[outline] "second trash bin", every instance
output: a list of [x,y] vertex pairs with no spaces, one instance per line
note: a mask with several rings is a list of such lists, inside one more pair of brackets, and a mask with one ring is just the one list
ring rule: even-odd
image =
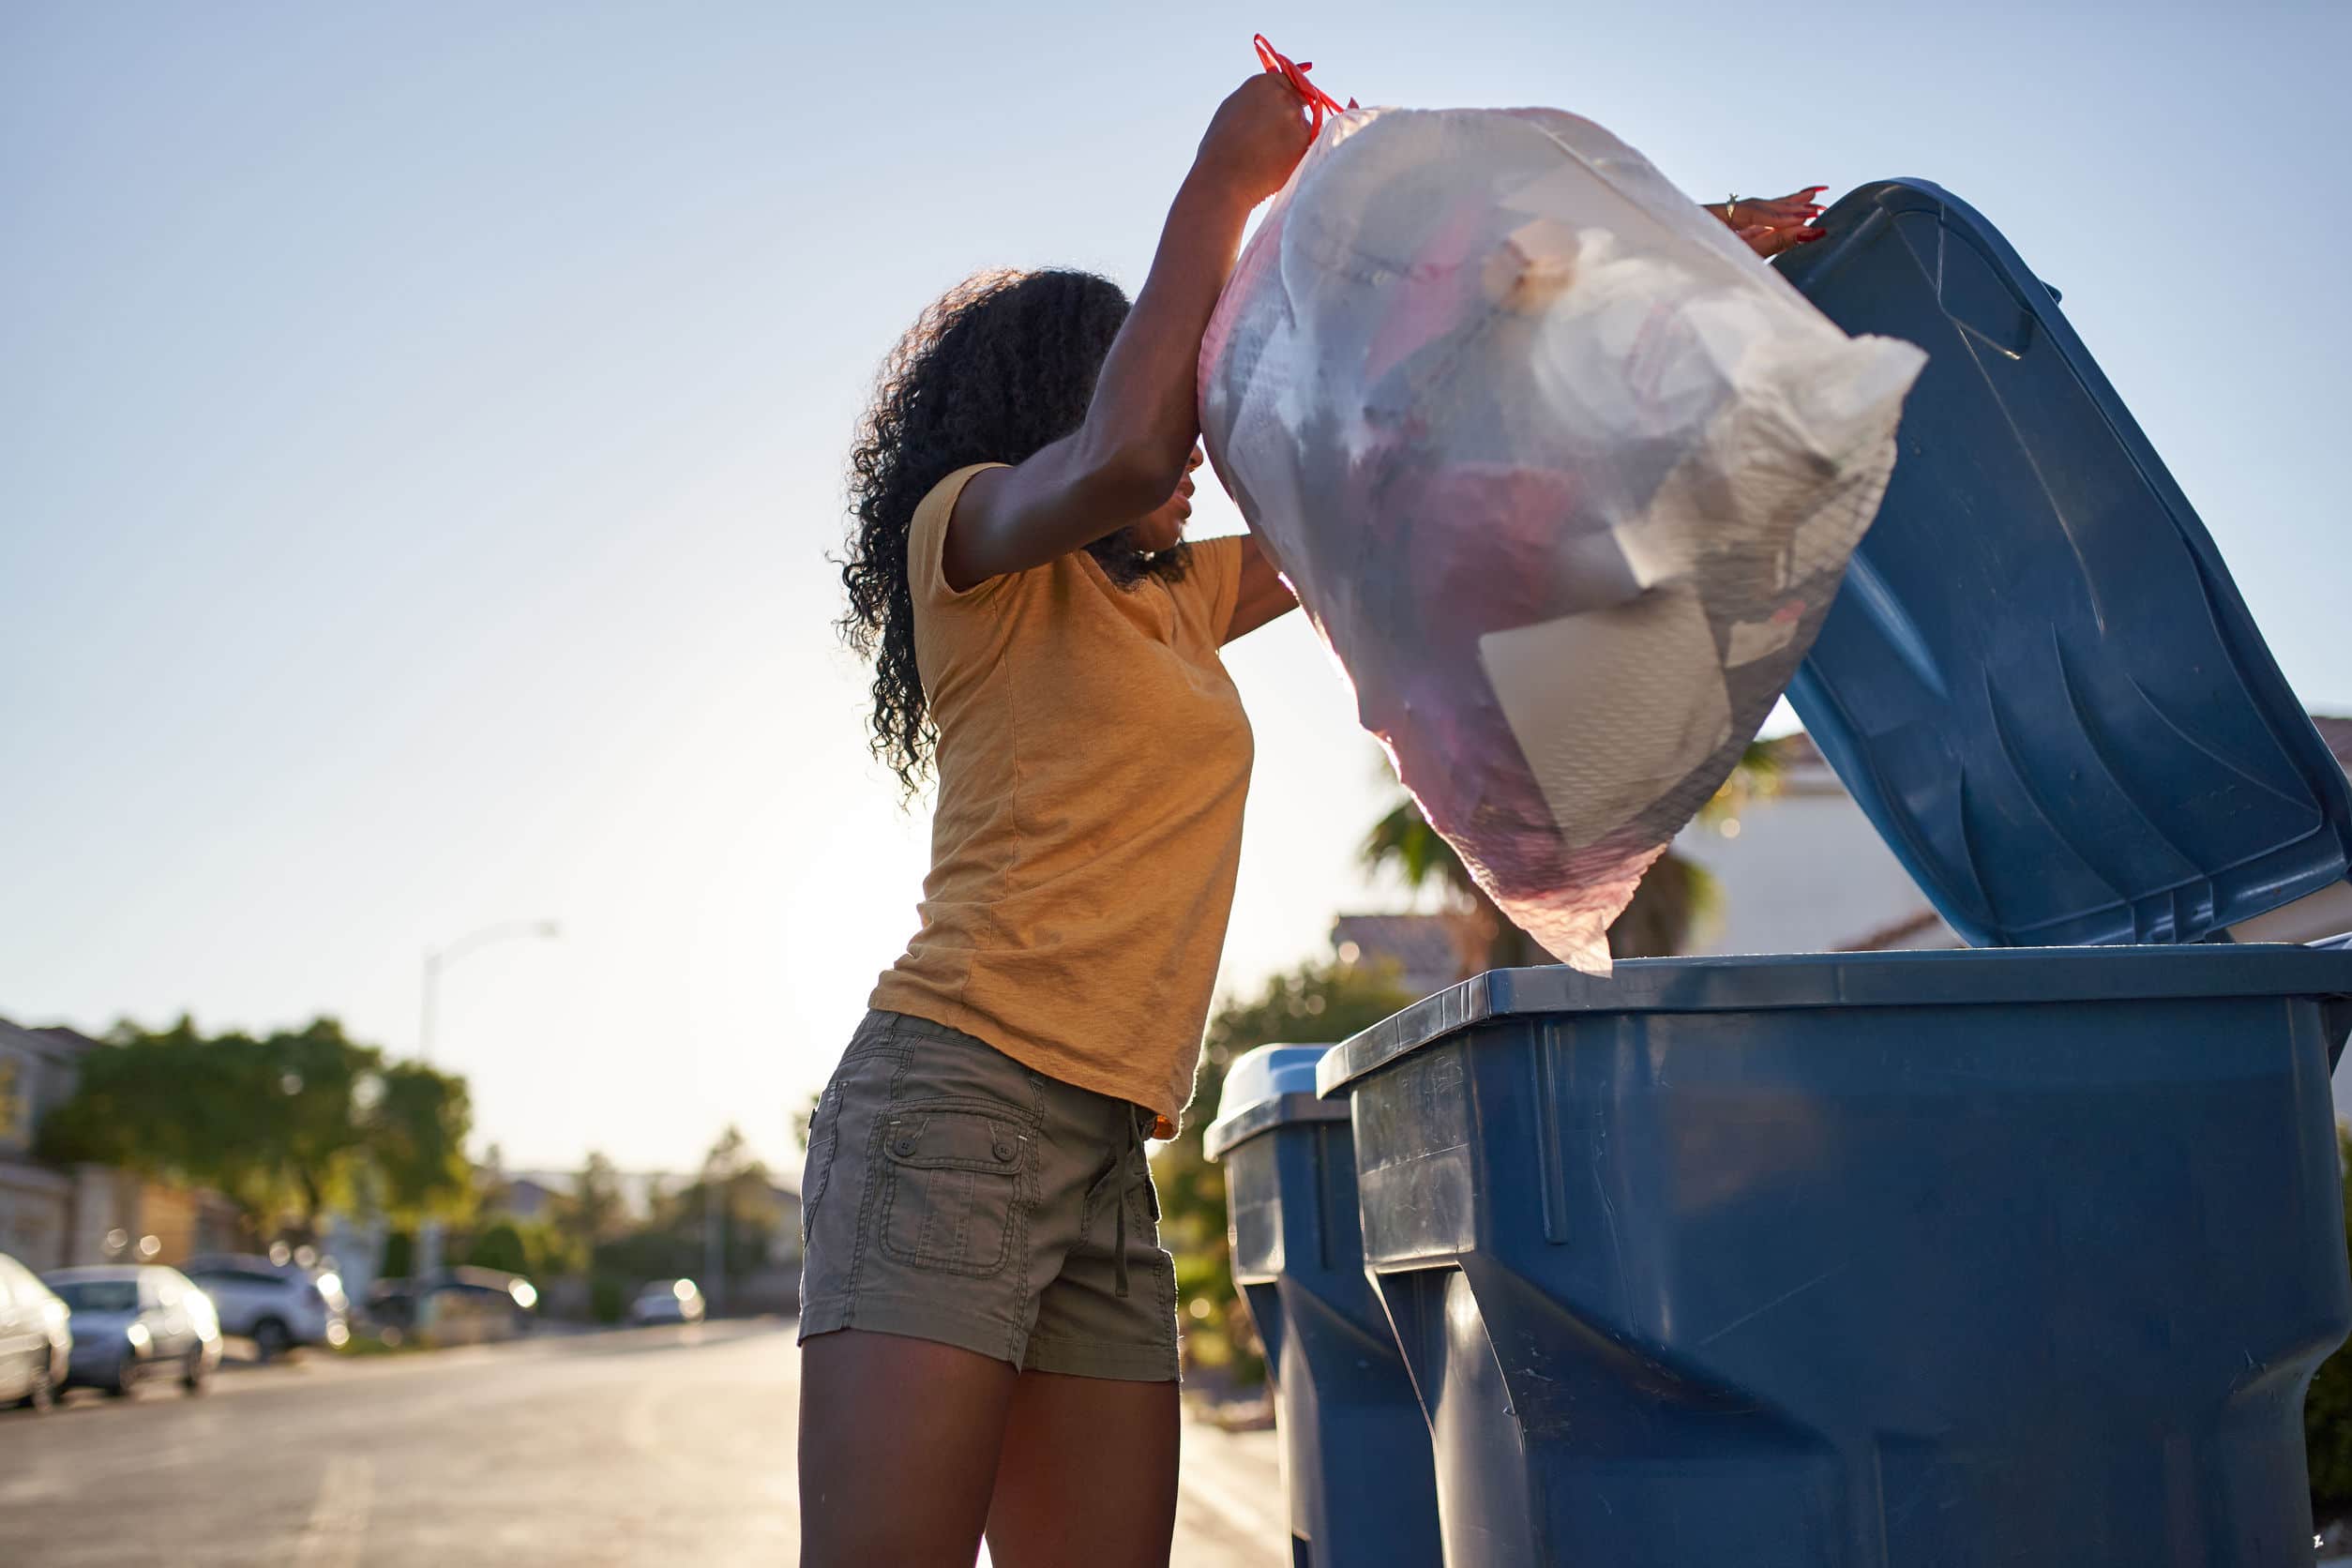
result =
[[2308,1562],[2311,1532],[2299,1405],[2309,1376],[2352,1324],[2329,1073],[2352,1026],[2352,952],[2219,943],[2269,931],[2291,911],[2342,910],[2352,856],[2352,792],[2277,671],[2205,531],[2041,285],[1989,224],[1934,187],[1890,181],[1847,197],[1786,272],[1843,327],[1904,336],[1928,349],[1887,500],[1792,695],[1822,752],[1952,930],[1989,952],[1877,953],[1627,962],[1607,981],[1554,969],[1495,972],[1417,1005],[1328,1054],[1318,1085],[1351,1100],[1365,1253],[1433,1429],[1447,1568],[1876,1568],[2247,1567]]
[[1241,1057],[1227,1075],[1217,1120],[1204,1133],[1205,1153],[1225,1166],[1234,1278],[1246,1296],[1274,1384],[1295,1568],[1423,1568],[1440,1560],[1429,1431],[1363,1264],[1352,1143],[1346,1103],[1318,1099],[1314,1077],[1323,1046],[1268,1046]]

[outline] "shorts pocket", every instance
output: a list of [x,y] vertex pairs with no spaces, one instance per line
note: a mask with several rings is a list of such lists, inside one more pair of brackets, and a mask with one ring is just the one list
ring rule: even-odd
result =
[[956,1107],[903,1108],[889,1116],[880,1131],[885,1187],[882,1202],[882,1247],[888,1255],[924,1269],[972,1276],[988,1276],[1004,1269],[1020,1229],[1023,1182],[1032,1143],[1023,1121],[1016,1112]]

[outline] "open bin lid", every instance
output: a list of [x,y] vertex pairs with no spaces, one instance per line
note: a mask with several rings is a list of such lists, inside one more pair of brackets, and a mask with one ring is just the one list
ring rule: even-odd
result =
[[1215,1121],[1203,1132],[1204,1154],[1214,1162],[1236,1145],[1275,1126],[1292,1122],[1346,1120],[1350,1112],[1346,1103],[1324,1101],[1317,1098],[1316,1067],[1330,1048],[1327,1045],[1269,1045],[1249,1051],[1235,1062],[1226,1077]]
[[1838,202],[1822,220],[1831,236],[1782,258],[1783,274],[1843,329],[1909,339],[1930,355],[1906,407],[1893,481],[1790,698],[1821,752],[1946,922],[1973,946],[2194,942],[2344,882],[2352,864],[2352,790],[2270,656],[2204,526],[2042,284],[1998,232],[1964,204],[1926,182],[1893,180],[1864,187]]

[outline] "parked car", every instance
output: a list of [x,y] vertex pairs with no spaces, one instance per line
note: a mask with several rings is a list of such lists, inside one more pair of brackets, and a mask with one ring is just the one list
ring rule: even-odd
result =
[[648,1282],[630,1304],[627,1313],[628,1321],[636,1324],[697,1323],[702,1321],[706,1313],[705,1301],[695,1283],[688,1278]]
[[15,1404],[39,1410],[48,1409],[68,1378],[72,1339],[68,1309],[38,1276],[14,1259],[0,1253],[0,1405]]
[[124,1397],[152,1377],[175,1375],[188,1393],[198,1393],[221,1360],[221,1328],[209,1298],[178,1271],[158,1265],[105,1265],[52,1271],[44,1280],[69,1311],[73,1339],[67,1386],[89,1386]]
[[349,1304],[338,1275],[330,1271],[314,1272],[293,1263],[278,1263],[265,1257],[238,1255],[208,1255],[189,1259],[180,1270],[211,1298],[226,1334],[252,1340],[262,1359],[271,1360],[299,1346],[339,1348],[349,1340]]
[[400,1277],[378,1279],[369,1289],[355,1315],[367,1327],[378,1332],[405,1333],[415,1327],[415,1289],[413,1280]]
[[379,1330],[420,1335],[441,1345],[478,1343],[518,1337],[531,1333],[536,1322],[537,1290],[527,1278],[483,1268],[460,1267],[442,1271],[424,1281],[398,1279],[380,1282],[369,1294],[365,1316]]
[[460,1338],[500,1339],[528,1334],[535,1328],[538,1293],[535,1286],[525,1277],[475,1267],[460,1267],[448,1270],[428,1297],[435,1336],[445,1341]]

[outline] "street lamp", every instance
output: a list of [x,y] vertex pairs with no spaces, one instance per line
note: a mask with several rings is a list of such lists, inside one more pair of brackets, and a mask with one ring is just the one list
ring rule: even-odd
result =
[[429,949],[424,957],[419,1059],[430,1064],[433,1056],[439,981],[445,969],[465,956],[501,941],[523,939],[555,940],[561,936],[560,926],[551,920],[505,922],[472,931],[441,950]]

